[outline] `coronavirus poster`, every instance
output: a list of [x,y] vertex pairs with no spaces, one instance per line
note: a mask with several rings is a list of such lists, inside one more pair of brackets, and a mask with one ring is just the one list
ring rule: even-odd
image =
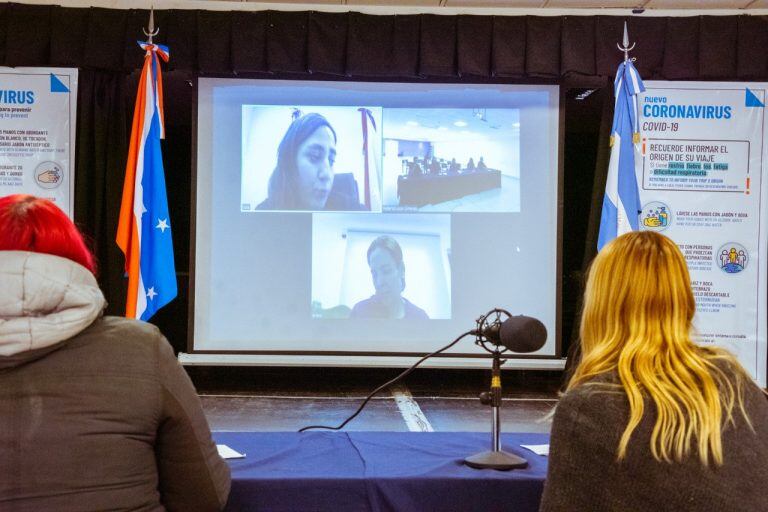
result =
[[766,235],[766,181],[763,177],[767,153],[764,141],[766,130],[765,106],[768,84],[750,83],[648,82],[639,102],[639,113],[642,158],[636,159],[642,209],[639,221],[641,229],[659,231],[676,241],[687,261],[696,302],[695,337],[699,343],[721,346],[731,351],[762,386],[766,386],[766,271],[765,267]]
[[74,152],[77,87],[77,70],[54,68],[0,68],[0,196],[12,194],[25,193],[53,200],[69,217],[73,216],[74,174]]

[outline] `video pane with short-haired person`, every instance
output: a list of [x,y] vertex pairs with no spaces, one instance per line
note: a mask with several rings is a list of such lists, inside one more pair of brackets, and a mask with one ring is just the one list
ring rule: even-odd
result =
[[381,107],[275,106],[243,105],[242,110],[242,170],[241,211],[381,211],[380,183],[380,139],[376,131],[381,125]]
[[463,108],[443,109],[385,108],[383,113],[384,123],[384,145],[383,182],[384,212],[520,212],[520,109]]
[[410,320],[451,319],[450,271],[450,215],[423,215],[416,217],[405,215],[359,216],[352,214],[314,214],[313,222],[312,318],[332,318]]

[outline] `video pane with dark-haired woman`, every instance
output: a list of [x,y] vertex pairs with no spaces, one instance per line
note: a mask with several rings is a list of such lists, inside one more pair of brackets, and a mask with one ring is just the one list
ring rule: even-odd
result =
[[244,105],[242,109],[242,162],[241,211],[381,211],[380,129],[381,123],[381,107],[276,106]]

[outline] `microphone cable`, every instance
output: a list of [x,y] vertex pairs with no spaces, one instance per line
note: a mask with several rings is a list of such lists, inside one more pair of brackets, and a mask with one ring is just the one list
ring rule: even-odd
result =
[[475,331],[467,331],[445,346],[431,353],[424,356],[413,365],[394,378],[378,387],[366,397],[355,412],[340,424],[337,426],[314,425],[306,426],[297,431],[302,432],[312,429],[317,429],[338,430],[342,429],[345,425],[358,416],[368,402],[378,393],[382,390],[390,386],[408,375],[427,359],[447,350],[452,347],[466,336],[475,334]]

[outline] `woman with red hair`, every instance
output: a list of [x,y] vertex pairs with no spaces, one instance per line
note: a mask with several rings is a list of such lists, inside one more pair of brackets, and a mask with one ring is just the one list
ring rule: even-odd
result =
[[94,259],[77,228],[63,212],[52,202],[29,195],[18,194],[0,198],[0,250],[23,250],[54,255],[70,259],[88,269],[91,273],[97,274]]
[[175,358],[171,347],[156,327],[140,321],[102,315],[106,303],[95,279],[96,264],[78,229],[54,203],[24,194],[0,198],[0,396],[0,510],[148,510],[221,510],[225,505],[231,479],[226,463],[219,457],[193,385]]

